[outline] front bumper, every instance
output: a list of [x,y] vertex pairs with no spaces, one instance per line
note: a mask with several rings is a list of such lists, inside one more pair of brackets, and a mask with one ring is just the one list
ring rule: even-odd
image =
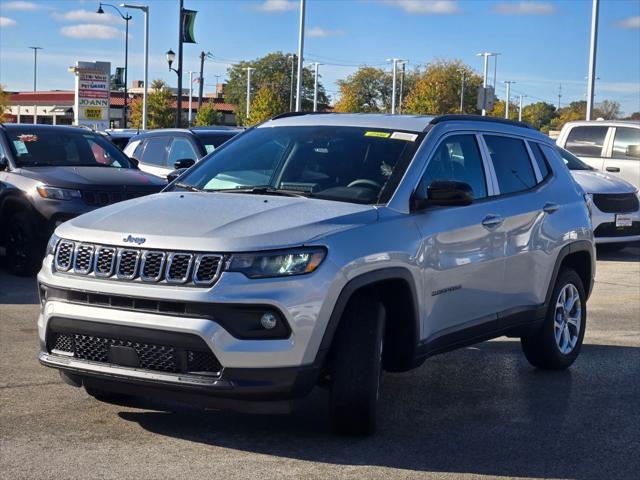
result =
[[597,208],[594,203],[592,207],[592,221],[595,243],[597,244],[618,243],[625,242],[623,243],[640,241],[640,210],[629,213],[624,213],[624,215],[630,215],[632,220],[632,227],[616,227],[616,214],[603,212]]

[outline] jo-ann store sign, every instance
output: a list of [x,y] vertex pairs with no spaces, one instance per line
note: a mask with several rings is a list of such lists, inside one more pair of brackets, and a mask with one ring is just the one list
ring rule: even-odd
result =
[[110,94],[110,62],[87,62],[77,61],[75,68],[72,68],[76,76],[75,89],[75,124],[87,126],[97,130],[104,130],[109,128]]

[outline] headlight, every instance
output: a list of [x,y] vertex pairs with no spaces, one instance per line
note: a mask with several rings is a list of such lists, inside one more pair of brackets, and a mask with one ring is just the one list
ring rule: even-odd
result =
[[46,254],[44,255],[53,255],[55,252],[55,250],[60,239],[54,232],[50,238],[47,245],[46,250]]
[[228,270],[242,273],[251,278],[258,278],[288,276],[305,274],[313,272],[321,263],[325,257],[326,253],[325,249],[321,248],[303,248],[287,251],[265,252],[233,255],[230,260]]
[[78,190],[54,187],[43,185],[37,186],[37,190],[41,197],[49,199],[64,200],[70,200],[74,198],[80,198],[82,193]]

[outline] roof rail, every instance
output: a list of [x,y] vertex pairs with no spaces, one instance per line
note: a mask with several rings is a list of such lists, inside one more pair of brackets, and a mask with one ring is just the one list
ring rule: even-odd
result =
[[298,112],[287,112],[280,114],[274,116],[274,117],[270,118],[270,120],[274,120],[291,117],[307,115],[314,115],[321,114],[334,113],[332,112],[306,112],[300,111]]
[[429,123],[429,125],[434,125],[446,121],[454,121],[458,120],[467,121],[476,121],[494,123],[499,123],[514,126],[536,130],[534,127],[526,123],[501,118],[476,115],[462,114],[444,114],[446,115],[435,116]]

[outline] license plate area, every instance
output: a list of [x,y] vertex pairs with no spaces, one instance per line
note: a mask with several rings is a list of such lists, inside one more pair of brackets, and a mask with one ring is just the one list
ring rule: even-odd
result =
[[632,219],[631,215],[625,214],[617,214],[615,217],[615,222],[616,228],[620,228],[631,227],[632,225]]

